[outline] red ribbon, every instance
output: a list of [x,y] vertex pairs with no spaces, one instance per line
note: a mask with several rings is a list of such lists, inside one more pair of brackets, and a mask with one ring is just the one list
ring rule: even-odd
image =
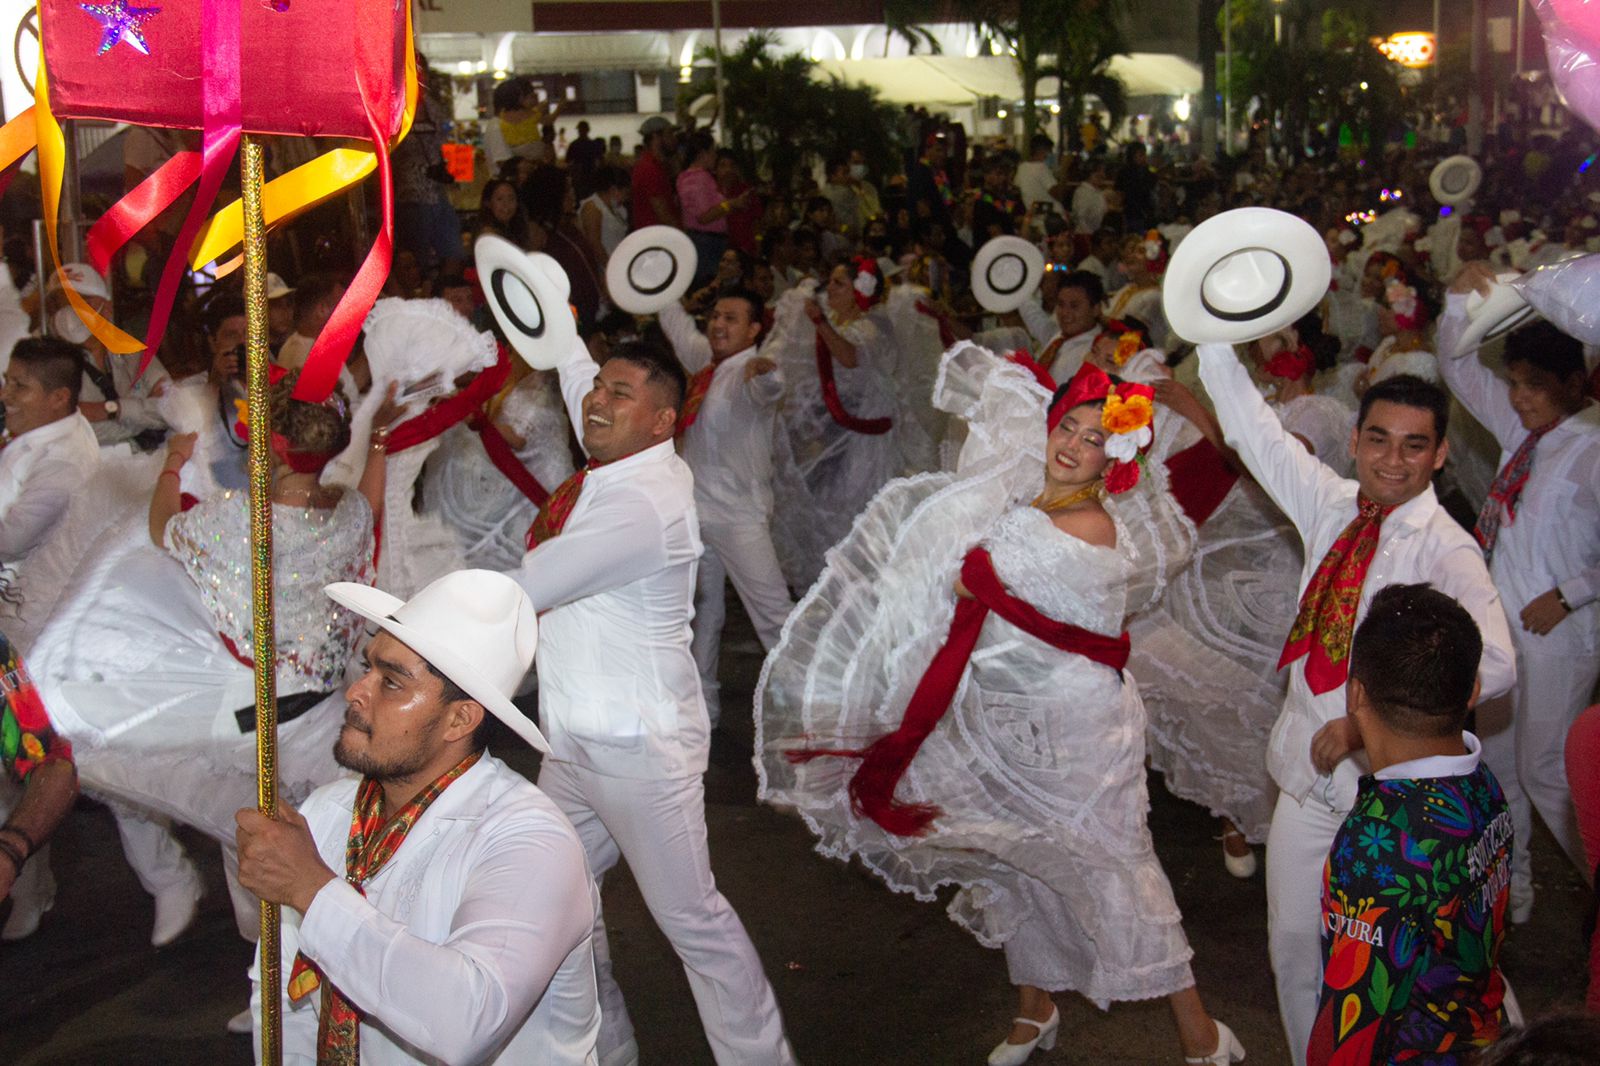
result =
[[371,308],[379,297],[391,266],[393,245],[393,190],[386,134],[378,113],[388,109],[388,103],[371,86],[384,84],[390,56],[373,54],[372,44],[359,35],[356,44],[356,79],[370,133],[377,169],[380,212],[380,230],[368,255],[311,348],[293,393],[293,398],[318,403],[330,396]]
[[842,427],[850,431],[866,435],[883,435],[892,428],[892,419],[887,417],[875,418],[858,418],[845,409],[839,395],[834,375],[832,354],[819,332],[816,342],[816,361],[824,404],[833,420]]
[[957,339],[946,319],[935,311],[932,306],[925,302],[919,300],[915,306],[917,311],[924,315],[935,319],[938,325],[940,341],[945,348],[953,347]]
[[897,729],[862,749],[803,749],[785,753],[790,762],[802,763],[821,756],[861,757],[862,763],[848,785],[854,813],[871,819],[896,836],[920,836],[941,812],[934,804],[903,804],[893,799],[894,790],[921,746],[948,710],[991,610],[1025,632],[1061,650],[1083,656],[1120,672],[1126,665],[1131,648],[1127,633],[1113,639],[1048,617],[1004,589],[986,549],[974,548],[963,558],[961,581],[974,598],[959,600],[946,640],[921,677]]
[[1028,349],[1018,349],[1007,356],[1008,360],[1026,369],[1040,385],[1053,395],[1058,388],[1058,384],[1050,373],[1034,359]]
[[464,388],[396,427],[389,433],[387,449],[390,454],[401,451],[433,439],[453,426],[465,420],[495,396],[508,380],[511,366],[507,349],[503,345],[499,347],[496,364],[480,373]]
[[1170,456],[1166,462],[1171,494],[1196,527],[1202,525],[1216,510],[1240,476],[1229,464],[1223,453],[1207,440],[1202,439],[1195,444]]
[[86,252],[89,263],[103,276],[108,276],[113,256],[142,229],[173,204],[201,173],[202,153],[185,149],[175,154],[108,210],[91,228],[86,238]]
[[523,495],[537,506],[543,507],[550,494],[523,464],[497,426],[480,410],[469,417],[468,423],[477,433],[486,453],[495,466]]

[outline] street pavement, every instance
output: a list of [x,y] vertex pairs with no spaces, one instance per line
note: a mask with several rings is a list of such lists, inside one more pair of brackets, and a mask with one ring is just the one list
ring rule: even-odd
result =
[[[815,854],[812,837],[798,818],[755,804],[748,707],[761,656],[735,597],[731,597],[723,667],[724,727],[715,733],[706,787],[711,856],[720,887],[743,919],[766,965],[798,1054],[804,1064],[911,1066],[979,1063],[1007,1030],[1015,1002],[1000,951],[986,950],[945,916],[944,904],[896,894],[862,870]],[[228,904],[217,846],[196,833],[183,834],[210,888],[193,929],[165,950],[149,947],[152,905],[125,863],[107,810],[84,800],[56,838],[54,868],[60,885],[55,906],[33,938],[0,946],[0,1062],[23,1066],[245,1064],[253,1061],[250,1039],[224,1033],[226,1020],[247,1004],[251,947],[240,939]],[[1185,918],[1199,988],[1212,1013],[1235,1029],[1256,1065],[1289,1061],[1277,1017],[1267,953],[1264,878],[1237,881],[1224,871],[1214,822],[1201,809],[1170,797],[1152,775],[1150,827]],[[624,866],[603,885],[615,970],[634,1020],[645,1066],[688,1066],[712,1062],[681,967],[652,923]],[[1580,929],[1588,892],[1542,830],[1535,846],[1539,899],[1531,922],[1510,932],[1501,959],[1528,1016],[1582,1007],[1587,960]],[[1031,1063],[1142,1064],[1182,1062],[1164,1001],[1117,1004],[1103,1013],[1077,996],[1060,995],[1061,1043]],[[495,752],[532,776],[537,759],[514,743],[497,745]]]

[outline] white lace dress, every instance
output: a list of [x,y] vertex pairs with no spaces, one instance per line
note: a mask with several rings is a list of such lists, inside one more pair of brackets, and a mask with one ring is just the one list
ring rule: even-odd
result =
[[[884,434],[864,434],[846,428],[833,419],[824,403],[815,358],[816,331],[802,309],[810,293],[795,288],[778,301],[773,335],[763,351],[780,365],[786,386],[774,432],[774,543],[785,578],[792,587],[807,588],[821,571],[825,553],[849,531],[851,524],[875,493],[901,468],[895,428]],[[844,410],[858,418],[895,417],[899,411],[887,376],[894,359],[894,333],[885,316],[873,311],[836,328],[857,348],[857,367],[849,368],[834,360],[834,377]]]
[[[1241,477],[1200,530],[1192,562],[1174,577],[1162,602],[1129,623],[1134,650],[1128,667],[1138,681],[1148,713],[1150,762],[1164,775],[1168,790],[1234,822],[1252,843],[1264,843],[1278,792],[1266,768],[1267,740],[1284,701],[1287,679],[1276,666],[1296,611],[1303,550],[1293,526],[1252,479]],[[1330,397],[1309,394],[1274,408],[1288,430],[1309,440],[1317,455],[1341,472],[1348,466],[1348,442],[1354,411]]]
[[[254,707],[253,672],[242,660],[255,654],[251,635],[249,525],[245,494],[224,492],[173,518],[167,528],[168,552],[150,544],[143,517],[108,529],[87,553],[35,643],[28,664],[52,719],[73,744],[84,789],[97,795],[191,824],[231,844],[234,811],[255,801],[255,735],[242,729],[235,712]],[[293,802],[339,774],[330,750],[342,719],[345,668],[363,631],[361,619],[328,601],[321,588],[329,582],[372,580],[372,515],[364,496],[348,492],[333,509],[274,507],[273,531],[276,560],[276,684],[279,698],[306,693],[333,694],[280,728],[279,779],[284,797]]]
[[[922,475],[888,484],[830,556],[828,568],[795,611],[764,667],[756,698],[758,794],[765,802],[796,809],[819,837],[818,851],[840,859],[856,856],[894,889],[931,901],[940,885],[960,885],[948,913],[987,946],[1004,946],[1012,982],[1080,992],[1098,1004],[1161,996],[1191,986],[1190,952],[1171,890],[1153,850],[1145,819],[1144,711],[1135,682],[1105,666],[1054,648],[990,615],[949,712],[922,746],[896,790],[898,800],[936,804],[942,812],[925,837],[899,838],[852,814],[847,787],[857,761],[827,757],[793,765],[786,754],[800,747],[858,746],[892,730],[954,616],[953,582],[968,548],[987,546],[1002,584],[1047,616],[1115,636],[1130,605],[1158,594],[1161,563],[1187,558],[1180,535],[1157,557],[1150,529],[1182,530],[1156,515],[1173,513],[1159,471],[1127,499],[1109,503],[1119,535],[1116,548],[1096,547],[1057,530],[1046,515],[1024,504],[1042,485],[1045,395],[1021,368],[999,365],[981,349],[959,346],[945,357],[940,403],[971,422],[960,472]],[[984,356],[991,365],[981,381],[963,372],[980,368]]]
[[[504,571],[517,567],[525,552],[525,534],[538,508],[498,470],[490,460],[477,433],[463,424],[444,433],[442,443],[423,471],[424,514],[440,518],[456,534],[467,567]],[[524,378],[505,398],[495,421],[525,442],[515,453],[548,493],[575,471],[569,442],[570,423],[554,383],[537,372]]]

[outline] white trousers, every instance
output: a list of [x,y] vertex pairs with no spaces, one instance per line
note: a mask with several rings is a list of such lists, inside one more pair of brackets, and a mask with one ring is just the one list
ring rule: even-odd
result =
[[1502,785],[1513,820],[1514,844],[1512,895],[1531,900],[1532,883],[1531,846],[1535,810],[1585,879],[1591,873],[1577,824],[1565,769],[1564,750],[1566,735],[1578,715],[1588,706],[1600,671],[1600,656],[1550,651],[1544,641],[1527,633],[1514,621],[1511,634],[1517,653],[1517,680],[1509,695],[1478,707],[1477,726],[1484,760]]
[[1331,778],[1320,778],[1303,804],[1281,792],[1273,815],[1266,848],[1269,947],[1282,1023],[1294,1065],[1303,1066],[1322,987],[1321,906],[1326,862],[1333,839],[1354,804],[1361,770],[1354,758],[1342,761]]
[[763,516],[734,524],[702,520],[701,535],[705,548],[699,563],[691,650],[700,676],[710,721],[714,727],[721,717],[718,677],[721,637],[726,615],[724,580],[730,578],[765,650],[770,651],[779,639],[784,622],[794,606],[776,556],[767,519]]
[[[538,785],[563,811],[578,831],[597,882],[621,858],[626,860],[649,910],[683,963],[715,1061],[723,1066],[789,1066],[797,1061],[786,1038],[773,991],[743,924],[716,887],[710,866],[705,824],[703,781],[697,776],[660,780],[612,778],[547,756],[540,769]],[[602,1016],[598,1048],[601,1058],[633,1037],[633,1028],[613,974],[602,914],[597,911],[593,939]]]

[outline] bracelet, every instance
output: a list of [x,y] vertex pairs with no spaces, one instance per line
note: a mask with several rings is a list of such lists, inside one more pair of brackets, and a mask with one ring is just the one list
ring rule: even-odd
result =
[[1558,601],[1565,611],[1570,614],[1575,610],[1565,597],[1558,586],[1554,590]]
[[369,442],[369,450],[373,451],[386,453],[387,449],[388,432],[387,428],[372,432]]
[[20,854],[14,846],[0,838],[0,856],[3,856],[12,863],[15,876],[19,876],[26,861],[25,857]]
[[31,857],[38,849],[38,843],[24,830],[17,826],[8,824],[0,827],[0,833],[16,833],[27,844],[26,857]]
[[158,483],[161,477],[171,476],[177,479],[181,482],[181,475],[179,471],[170,469],[163,469],[158,476]]

